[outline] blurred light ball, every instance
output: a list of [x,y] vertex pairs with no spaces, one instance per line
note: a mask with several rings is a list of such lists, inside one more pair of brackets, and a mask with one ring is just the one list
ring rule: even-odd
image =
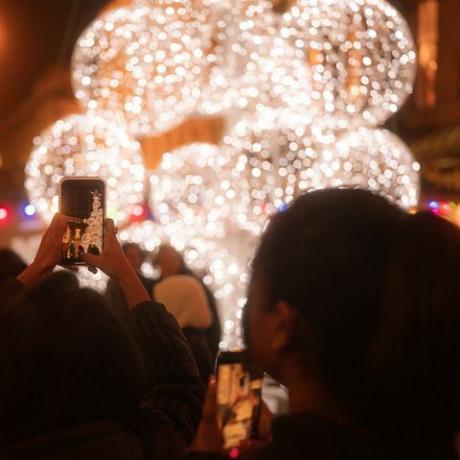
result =
[[72,79],[76,96],[86,109],[95,110],[102,113],[107,118],[125,124],[133,136],[153,136],[168,130],[179,124],[194,110],[200,95],[201,77],[204,56],[203,51],[207,37],[207,27],[200,16],[193,15],[190,2],[171,0],[156,6],[130,9],[122,8],[108,12],[95,20],[83,33],[75,46],[72,63]]
[[9,214],[7,209],[4,207],[0,207],[0,221],[5,221],[8,217]]
[[257,235],[261,233],[269,217],[282,209],[298,195],[310,189],[321,185],[313,167],[320,155],[319,138],[324,145],[332,144],[335,138],[332,133],[320,138],[316,137],[304,126],[281,129],[274,129],[268,124],[243,119],[223,138],[223,155],[234,159],[226,178],[218,184],[218,191],[224,193],[231,208],[230,216],[240,227]]
[[34,147],[26,167],[26,178],[25,185],[32,204],[36,207],[38,214],[48,221],[58,209],[59,183],[63,176],[99,176],[106,180],[107,188],[107,215],[121,221],[127,219],[132,207],[143,201],[143,190],[144,170],[139,143],[130,137],[125,130],[97,116],[79,115],[72,115],[57,121],[34,139]]
[[169,229],[170,233],[192,237],[195,230],[204,237],[220,237],[224,236],[223,223],[226,216],[225,200],[222,194],[217,194],[214,185],[225,179],[226,167],[230,159],[221,154],[218,146],[204,143],[194,143],[163,154],[160,166],[150,176],[151,202],[153,214],[156,221]]
[[29,203],[25,205],[23,210],[25,215],[29,217],[31,217],[35,215],[36,213],[36,207]]
[[416,68],[416,55],[413,41],[408,25],[400,14],[388,2],[381,0],[298,0],[284,15],[283,36],[289,37],[296,47],[305,52],[312,71],[313,101],[321,105],[323,114],[320,120],[326,127],[347,128],[351,126],[374,125],[380,124],[397,111],[412,91]]
[[274,123],[290,122],[294,116],[301,117],[305,123],[311,122],[312,113],[310,75],[303,51],[292,46],[281,36],[278,21],[273,11],[272,1],[266,0],[239,0],[234,2],[215,3],[211,6],[213,30],[213,47],[207,54],[208,65],[205,69],[207,84],[204,85],[199,111],[208,114],[214,114],[233,107],[249,112],[257,112],[260,118],[266,118]]
[[317,166],[322,183],[328,187],[349,186],[368,189],[384,196],[407,209],[415,207],[418,203],[420,166],[414,159],[407,145],[389,130],[361,128],[338,140],[335,147],[323,155],[323,159]]

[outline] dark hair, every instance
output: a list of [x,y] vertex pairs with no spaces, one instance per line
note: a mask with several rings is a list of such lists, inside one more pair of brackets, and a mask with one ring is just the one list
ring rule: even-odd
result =
[[253,280],[261,281],[267,293],[267,309],[278,300],[284,300],[300,313],[291,345],[308,370],[317,373],[340,400],[350,407],[356,423],[360,423],[374,430],[385,443],[406,458],[444,458],[453,455],[451,450],[453,434],[460,425],[459,385],[460,355],[460,312],[458,298],[458,285],[460,278],[460,231],[451,224],[427,212],[409,215],[383,198],[366,191],[353,189],[329,189],[309,193],[297,199],[286,211],[275,216],[264,234],[253,263]]
[[9,249],[0,249],[0,282],[9,277],[15,277],[21,273],[27,266],[26,264],[17,253]]
[[8,311],[0,327],[0,435],[8,444],[37,434],[51,431],[104,418],[113,418],[127,423],[135,414],[140,401],[142,388],[142,366],[138,351],[127,332],[105,305],[102,297],[94,291],[80,288],[76,276],[66,272],[60,272],[50,276],[28,293],[24,299]]
[[161,251],[166,250],[171,250],[175,252],[179,260],[180,264],[178,275],[189,275],[194,276],[193,272],[187,265],[183,256],[175,247],[168,243],[161,243],[154,253],[153,260],[153,265],[158,267],[159,263],[159,259]]

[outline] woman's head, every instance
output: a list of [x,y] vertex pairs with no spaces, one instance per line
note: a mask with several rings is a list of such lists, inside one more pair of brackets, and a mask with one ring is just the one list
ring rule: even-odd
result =
[[[248,308],[245,313],[247,340],[258,363],[281,380],[293,368],[307,376],[313,376],[349,407],[355,417],[381,432],[390,415],[401,417],[385,435],[397,437],[401,424],[423,413],[438,414],[446,408],[447,392],[452,406],[458,403],[455,381],[458,370],[459,342],[454,331],[460,324],[456,285],[460,276],[460,232],[450,224],[426,212],[410,216],[381,197],[362,190],[330,189],[309,193],[297,199],[288,210],[274,217],[263,237],[254,260]],[[447,415],[442,424],[445,429],[458,421]],[[431,401],[428,409],[424,401]],[[412,432],[409,437],[419,436]]]
[[189,274],[189,271],[186,266],[183,258],[181,254],[172,246],[168,244],[162,244],[158,249],[156,255],[154,259],[154,265],[160,269],[162,278],[166,278],[171,276],[185,274]]
[[137,349],[124,328],[110,312],[99,294],[89,289],[81,289],[75,276],[66,272],[59,272],[49,277],[33,289],[16,305],[10,309],[2,320],[0,335],[0,436],[11,442],[36,434],[104,418],[114,418],[125,422],[135,413],[141,396],[142,366]]

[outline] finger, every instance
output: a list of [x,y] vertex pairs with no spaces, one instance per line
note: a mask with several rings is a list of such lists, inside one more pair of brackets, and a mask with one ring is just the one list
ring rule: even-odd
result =
[[55,214],[51,223],[48,230],[55,238],[62,238],[64,234],[68,224],[69,218],[66,216],[59,214]]
[[114,222],[111,218],[107,218],[105,219],[104,228],[104,247],[105,247],[109,246],[110,242],[113,238],[115,238],[116,233],[115,232],[115,227]]
[[215,421],[217,417],[217,386],[215,377],[211,375],[208,385],[203,410],[203,420],[208,421]]
[[85,253],[86,254],[82,254],[81,259],[90,266],[95,267],[101,268],[101,264],[103,263],[102,258],[102,256],[98,256],[93,254]]

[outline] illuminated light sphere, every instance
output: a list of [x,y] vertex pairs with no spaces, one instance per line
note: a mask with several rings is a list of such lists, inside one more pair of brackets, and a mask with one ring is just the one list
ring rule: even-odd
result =
[[221,180],[230,159],[220,153],[219,146],[203,143],[194,143],[163,154],[160,166],[150,175],[150,201],[154,218],[159,223],[169,229],[170,234],[182,235],[186,239],[194,236],[196,231],[204,237],[212,238],[224,236],[223,223],[229,210],[225,207],[225,197],[223,193],[217,193],[214,184]]
[[311,121],[312,114],[310,74],[303,51],[292,46],[280,33],[279,21],[273,11],[273,3],[268,0],[239,0],[219,3],[211,5],[213,30],[213,47],[207,54],[208,65],[205,69],[207,85],[204,85],[199,111],[208,114],[214,114],[230,108],[235,108],[249,112],[257,112],[260,119],[265,117],[274,123],[291,122],[293,117],[297,116],[307,123]]
[[226,179],[218,184],[219,191],[225,191],[228,204],[231,209],[230,216],[240,227],[253,233],[259,235],[270,216],[284,209],[298,195],[314,187],[322,186],[313,167],[318,160],[321,151],[319,140],[325,145],[331,144],[335,138],[332,133],[315,139],[310,131],[303,126],[296,128],[272,129],[271,125],[243,119],[223,138],[223,154],[234,160]]
[[132,207],[143,201],[144,179],[144,167],[142,161],[140,144],[129,136],[125,130],[98,116],[78,115],[70,115],[54,123],[34,139],[34,147],[26,167],[26,178],[25,185],[31,201],[40,216],[49,221],[58,208],[59,183],[63,176],[99,176],[106,180],[107,187],[107,215],[123,222],[128,218]]
[[409,149],[405,143],[390,131],[382,129],[369,129],[363,127],[339,139],[335,147],[323,155],[322,161],[317,164],[322,183],[326,186],[349,186],[368,189],[382,195],[407,209],[417,206],[419,191],[419,176],[420,166],[414,159]]
[[345,129],[351,126],[374,126],[380,124],[397,111],[412,92],[416,68],[416,54],[414,50],[414,43],[407,23],[394,7],[384,0],[298,0],[284,15],[283,35],[288,36],[297,48],[304,51],[312,70],[312,99],[322,107],[323,115],[320,119],[325,126]]
[[177,126],[194,110],[200,95],[201,76],[204,57],[203,52],[204,43],[207,39],[207,27],[192,12],[190,2],[172,0],[162,1],[163,5],[130,9],[122,8],[108,12],[95,20],[81,35],[75,46],[72,63],[72,80],[76,97],[86,109],[98,111],[107,118],[126,125],[129,133],[135,136],[149,136],[156,135]]

